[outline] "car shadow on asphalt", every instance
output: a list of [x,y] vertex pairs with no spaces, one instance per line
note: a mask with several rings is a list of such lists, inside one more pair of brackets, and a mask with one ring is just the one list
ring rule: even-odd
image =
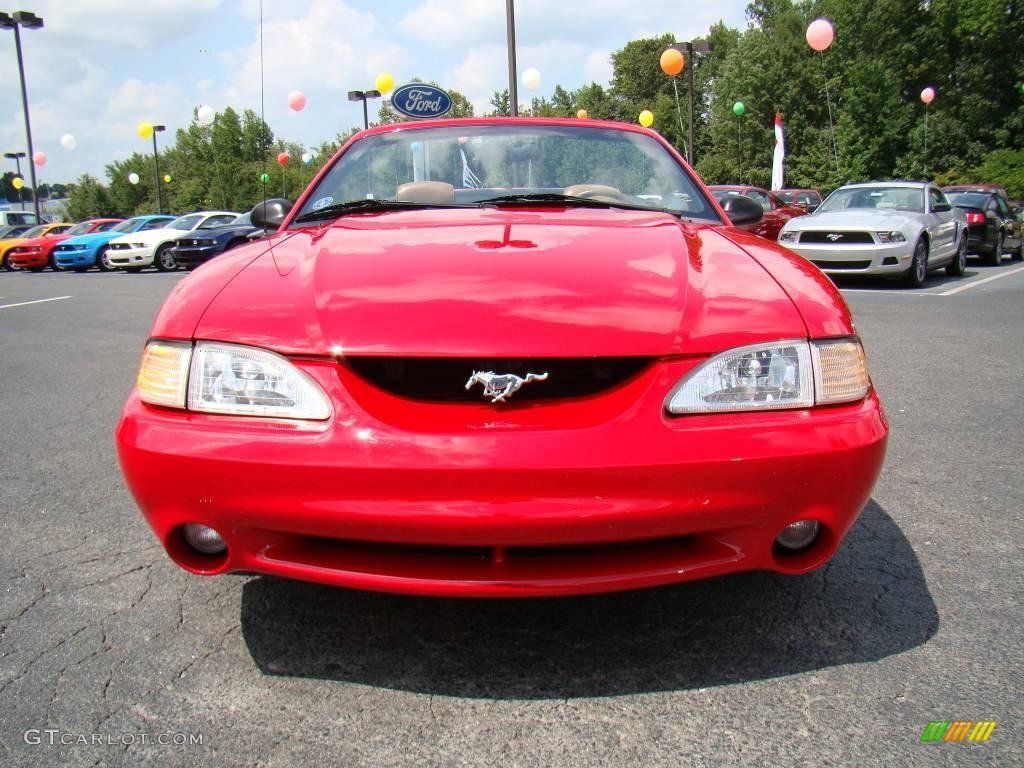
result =
[[251,656],[264,674],[333,680],[407,691],[474,698],[527,699],[606,696],[707,687],[782,676],[852,663],[875,661],[922,645],[937,631],[939,618],[921,567],[905,535],[880,506],[871,501],[829,566],[799,578],[757,572],[660,588],[595,596],[517,600],[436,599],[353,591],[266,577],[254,577],[242,588],[241,629]]

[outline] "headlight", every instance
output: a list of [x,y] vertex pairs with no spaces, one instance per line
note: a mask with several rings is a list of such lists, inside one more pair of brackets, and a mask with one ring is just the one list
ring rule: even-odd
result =
[[779,242],[798,242],[798,233],[795,231],[784,231],[780,233],[778,238]]
[[887,231],[883,232],[876,232],[879,242],[884,244],[893,243],[901,243],[906,241],[906,239],[902,232],[896,231]]
[[665,408],[672,414],[707,413],[805,408],[818,404],[845,402],[861,399],[867,394],[869,383],[862,347],[857,340],[835,340],[809,343],[803,340],[787,340],[738,348],[711,358],[686,376],[668,398]]
[[200,341],[195,347],[184,343],[152,341],[146,347],[138,380],[138,389],[141,400],[154,404],[210,413],[318,420],[329,419],[331,409],[327,396],[313,380],[283,357],[272,352],[244,346]]

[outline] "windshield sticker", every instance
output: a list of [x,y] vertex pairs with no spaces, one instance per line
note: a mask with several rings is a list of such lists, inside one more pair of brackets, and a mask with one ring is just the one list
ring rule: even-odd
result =
[[332,196],[326,196],[316,201],[312,206],[311,210],[315,211],[320,210],[333,203],[334,199]]

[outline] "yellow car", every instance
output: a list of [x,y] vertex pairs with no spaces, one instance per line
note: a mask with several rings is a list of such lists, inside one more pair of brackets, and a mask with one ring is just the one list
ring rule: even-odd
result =
[[0,239],[0,261],[4,270],[12,271],[16,268],[11,264],[9,253],[11,248],[29,239],[60,234],[71,228],[74,224],[66,223],[50,223],[35,226],[16,237]]

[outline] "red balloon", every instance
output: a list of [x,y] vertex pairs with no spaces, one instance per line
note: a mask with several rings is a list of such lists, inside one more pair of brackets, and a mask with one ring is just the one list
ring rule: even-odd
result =
[[929,105],[934,100],[936,93],[934,88],[930,87],[926,87],[926,88],[922,90],[920,96],[921,100],[925,105]]
[[806,33],[806,38],[808,43],[815,51],[822,52],[828,48],[832,43],[834,38],[834,31],[832,25],[827,19],[820,18],[813,21],[808,27]]
[[286,152],[280,152],[277,157],[277,161],[280,165],[284,166],[288,163],[290,159],[290,155]]

